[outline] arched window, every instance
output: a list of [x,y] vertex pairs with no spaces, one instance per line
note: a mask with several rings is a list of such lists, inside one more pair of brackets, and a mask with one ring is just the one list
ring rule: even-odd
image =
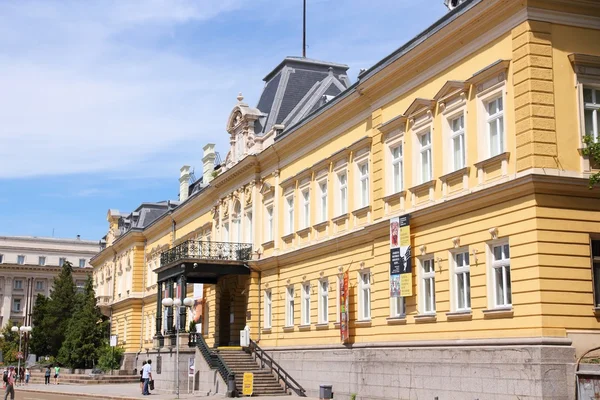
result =
[[233,234],[232,241],[237,243],[241,242],[241,236],[242,238],[241,229],[241,206],[239,201],[236,201],[234,205],[234,211],[232,217],[232,232]]

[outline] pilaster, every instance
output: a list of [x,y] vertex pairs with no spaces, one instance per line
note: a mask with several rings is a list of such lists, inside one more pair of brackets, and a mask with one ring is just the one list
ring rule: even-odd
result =
[[372,137],[371,157],[372,163],[372,169],[371,178],[372,182],[371,189],[372,208],[373,216],[371,219],[375,221],[384,217],[384,203],[383,199],[384,195],[384,154],[383,140],[382,135],[378,128],[382,123],[382,109],[380,108],[373,111],[371,115],[371,122],[372,128],[369,135]]

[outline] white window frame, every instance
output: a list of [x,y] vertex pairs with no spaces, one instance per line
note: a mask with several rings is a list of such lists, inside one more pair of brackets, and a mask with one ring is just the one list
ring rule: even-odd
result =
[[285,235],[288,235],[294,232],[294,195],[292,191],[285,196]]
[[231,240],[229,239],[230,235],[229,223],[230,222],[227,221],[223,222],[221,240],[223,242],[228,242]]
[[[506,106],[506,79],[494,84],[490,81],[484,83],[479,86],[487,88],[477,94],[478,112],[478,123],[479,131],[484,137],[478,139],[478,147],[479,161],[487,159],[507,151],[507,129]],[[490,116],[488,114],[488,104],[501,97],[502,99],[503,110],[501,114],[503,119],[502,130],[502,141],[503,147],[498,154],[492,155],[491,150],[489,123],[492,119],[495,120],[500,116],[500,113]]]
[[329,279],[320,279],[319,282],[318,313],[318,324],[327,324],[329,321]]
[[[453,250],[450,254],[451,264],[451,308],[453,312],[471,312],[471,300],[470,257],[468,247]],[[462,276],[462,281],[465,287],[464,287],[462,299],[464,306],[460,308],[460,292],[459,288],[460,282],[459,276]],[[462,258],[462,265],[460,262]]]
[[[433,256],[419,257],[419,268],[420,308],[420,313],[424,315],[436,314],[436,304],[435,281],[435,262]],[[430,297],[426,297],[426,288],[428,288],[431,295]]]
[[[336,214],[339,216],[346,214],[348,211],[348,173],[346,167],[336,173],[336,179],[337,195],[338,193],[336,204]],[[342,182],[342,177],[344,177],[344,182]]]
[[86,259],[79,259],[79,266],[80,268],[84,268],[86,263]]
[[[20,312],[23,310],[22,307],[22,299],[20,298],[13,298],[12,311],[16,313]],[[18,307],[15,307],[16,304],[18,304]]]
[[[510,267],[510,247],[508,239],[502,239],[488,243],[489,276],[490,290],[489,288],[490,298],[490,307],[494,309],[499,309],[512,308],[512,279]],[[501,303],[497,301],[498,291],[496,271],[502,269],[502,286],[503,290]],[[495,248],[499,247],[502,249],[501,255],[501,259],[497,260],[495,257]],[[508,248],[508,257],[505,257],[506,255],[505,249]]]
[[[600,125],[599,121],[600,115],[600,83],[592,84],[588,82],[581,84],[581,89],[580,104],[582,123],[582,137],[587,134],[586,126],[585,113],[586,110],[592,110],[592,135],[594,141],[598,142],[600,137]],[[592,92],[592,103],[586,103],[584,94],[586,89],[590,89]]]
[[294,287],[295,286],[291,285],[286,287],[286,296],[285,319],[285,327],[294,327],[294,311],[295,306],[294,301]]
[[272,293],[271,289],[268,289],[264,291],[264,313],[263,317],[264,321],[264,328],[267,329],[271,329],[272,327]]
[[301,326],[307,326],[311,324],[311,287],[310,282],[303,282],[302,287],[302,292],[301,290],[302,298],[301,311],[302,315],[301,320]]
[[358,282],[359,294],[358,298],[359,302],[358,312],[359,321],[371,321],[371,305],[372,301],[371,292],[371,273],[369,269],[359,271],[358,276]]
[[[451,164],[449,167],[449,172],[458,171],[466,166],[466,115],[463,109],[461,111],[450,116],[449,116],[447,120],[449,132],[449,147],[451,156],[450,159]],[[455,152],[455,140],[459,139],[460,156],[459,154],[460,159],[457,160]],[[453,124],[457,120],[462,120],[462,126],[455,132]]]
[[39,256],[38,259],[38,265],[41,266],[45,266],[46,264],[46,257],[44,256]]
[[307,228],[311,226],[310,221],[310,188],[301,189],[302,211],[302,224],[301,229]]
[[319,214],[320,222],[324,222],[328,220],[328,182],[326,178],[316,181],[319,191]]
[[14,280],[13,289],[16,290],[23,290],[23,280],[21,279],[16,279]]
[[[425,183],[431,181],[433,178],[433,164],[432,144],[433,132],[430,126],[429,128],[417,132],[416,137],[419,145],[418,148],[418,180],[419,184]],[[429,142],[423,146],[422,139],[426,135],[429,135]],[[427,161],[427,171],[424,170],[424,157]]]
[[266,241],[264,242],[269,242],[274,240],[274,208],[273,203],[265,204],[266,231]]
[[359,157],[355,160],[356,168],[356,209],[358,209],[369,206],[370,202],[370,169],[369,165],[368,152],[365,152],[359,159]]
[[[393,194],[398,193],[404,190],[404,149],[402,141],[400,141],[394,145],[390,145],[389,150],[391,162],[391,167],[390,171],[391,175],[390,184],[391,190],[389,194]],[[395,150],[398,150],[398,156],[394,155]]]
[[40,280],[36,281],[36,291],[43,291],[44,289],[44,281],[38,281]]
[[25,264],[26,256],[24,255],[18,255],[17,258],[17,264],[19,265],[23,265]]
[[405,317],[406,312],[405,307],[405,302],[404,297],[399,296],[397,297],[390,297],[390,317],[393,318],[401,318]]
[[[503,153],[506,149],[505,136],[505,104],[503,95],[499,95],[485,101],[486,117],[486,127],[488,147],[488,155],[490,158]],[[497,152],[493,152],[493,142],[491,134],[491,126],[495,124],[497,131],[502,130],[497,136],[496,142]],[[490,114],[489,107],[492,103],[498,103],[502,109],[493,114]]]
[[244,239],[246,243],[252,244],[253,242],[253,213],[251,209],[247,209],[245,212],[244,231],[245,229]]
[[67,260],[65,257],[60,257],[59,260],[59,267],[62,267]]

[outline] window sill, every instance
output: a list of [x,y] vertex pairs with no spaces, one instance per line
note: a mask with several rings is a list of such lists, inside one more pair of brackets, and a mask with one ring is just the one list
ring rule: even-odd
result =
[[372,324],[372,320],[370,319],[366,320],[361,320],[355,321],[354,325],[357,327],[370,327]]
[[513,308],[511,307],[509,308],[500,308],[483,310],[484,318],[488,319],[503,318],[512,318],[514,314]]
[[282,236],[281,239],[285,241],[291,241],[293,238],[295,234],[296,233],[292,232]]
[[316,330],[326,330],[330,328],[329,323],[317,323],[319,324],[315,324],[314,326]]
[[274,240],[271,240],[261,244],[264,250],[265,249],[269,249],[274,247]]
[[336,322],[335,321],[334,326],[335,329],[339,329],[341,327],[340,322]]
[[503,161],[508,161],[510,156],[510,152],[505,152],[481,161],[474,164],[476,168],[480,169],[489,166],[489,165]]
[[327,226],[329,221],[328,220],[324,220],[326,221],[323,221],[313,225],[313,228],[319,230],[317,229],[321,229]]
[[401,316],[399,317],[390,317],[386,319],[387,324],[390,325],[405,325],[406,323],[406,318],[405,316]]
[[447,320],[450,321],[457,321],[472,320],[472,311],[461,311],[457,312],[452,312],[446,313]]
[[600,307],[594,307],[593,310],[595,315],[600,316]]
[[419,315],[414,316],[416,324],[417,323],[427,323],[436,322],[437,320],[437,314],[421,314]]
[[371,206],[369,205],[362,207],[353,211],[352,212],[353,215],[358,216],[363,216],[367,214],[371,209]]
[[436,181],[435,180],[432,180],[425,182],[415,186],[414,186],[408,189],[413,193],[425,190],[426,189],[434,188],[435,186]]
[[310,331],[311,329],[311,325],[309,324],[307,325],[300,325],[299,327],[299,331]]
[[262,331],[263,334],[271,334],[272,332],[272,328],[263,328]]
[[345,213],[333,218],[332,217],[332,222],[336,223],[339,222],[346,220],[348,217],[348,213]]
[[292,332],[296,329],[295,328],[294,326],[286,326],[288,327],[283,327],[283,332]]
[[439,179],[443,182],[444,182],[469,174],[470,168],[468,167],[464,167],[462,168],[457,170],[446,174],[439,177]]
[[311,228],[309,225],[308,227],[306,227],[297,231],[296,234],[299,235],[303,236],[309,233]]
[[398,199],[406,194],[406,192],[407,191],[403,190],[401,191],[387,195],[383,197],[383,200],[388,203],[395,200],[400,200]]

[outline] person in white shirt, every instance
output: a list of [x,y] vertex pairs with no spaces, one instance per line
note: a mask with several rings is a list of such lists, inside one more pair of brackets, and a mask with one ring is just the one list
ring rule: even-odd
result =
[[145,395],[150,395],[149,388],[149,382],[152,378],[152,375],[151,360],[148,360],[146,364],[143,368],[142,371],[142,378],[144,381],[143,390],[142,394]]

